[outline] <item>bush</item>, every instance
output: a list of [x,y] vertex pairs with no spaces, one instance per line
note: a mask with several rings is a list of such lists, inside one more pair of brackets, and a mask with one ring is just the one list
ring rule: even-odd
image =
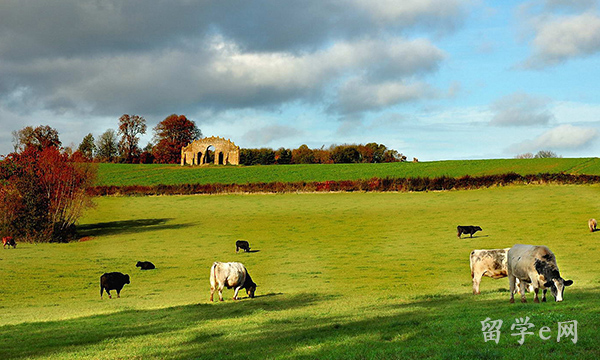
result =
[[75,223],[85,208],[92,205],[90,198],[86,193],[86,189],[91,186],[95,178],[96,170],[94,164],[82,163],[76,163],[70,160],[66,153],[61,153],[56,147],[48,147],[42,150],[30,146],[21,153],[13,153],[0,162],[0,210],[3,214],[0,220],[0,228],[3,236],[10,235],[22,241],[37,242],[64,242],[75,237]]

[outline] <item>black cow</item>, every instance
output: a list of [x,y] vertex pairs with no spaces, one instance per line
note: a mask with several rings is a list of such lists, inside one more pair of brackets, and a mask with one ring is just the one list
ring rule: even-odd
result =
[[248,241],[241,240],[237,240],[239,241],[236,241],[236,253],[241,249],[245,251],[245,252],[249,252],[250,250],[250,246]]
[[120,297],[120,292],[125,284],[130,284],[130,279],[129,275],[118,272],[113,272],[109,273],[105,273],[101,276],[100,281],[100,289],[101,299],[105,289],[110,299],[111,297],[110,290],[117,290],[117,297]]
[[8,245],[10,249],[10,245],[11,246],[14,248],[16,248],[16,243],[12,237],[11,236],[7,236],[2,238],[3,247],[6,248],[7,244]]
[[139,261],[136,263],[136,267],[140,267],[141,270],[146,270],[155,269],[155,265],[152,263],[148,261]]
[[457,226],[457,235],[460,239],[462,234],[468,234],[472,238],[474,233],[475,234],[478,231],[482,231],[482,228],[478,226]]

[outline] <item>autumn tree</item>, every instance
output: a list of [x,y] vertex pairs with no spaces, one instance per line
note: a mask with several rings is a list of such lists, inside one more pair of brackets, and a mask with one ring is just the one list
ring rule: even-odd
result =
[[154,129],[155,134],[153,139],[156,143],[152,149],[152,153],[157,163],[168,163],[172,164],[179,163],[181,158],[181,151],[182,147],[186,146],[190,143],[202,137],[202,133],[193,121],[187,119],[185,115],[180,115],[172,114],[159,123]]
[[311,164],[315,162],[315,158],[312,150],[305,144],[303,144],[297,149],[292,150],[292,163],[297,164]]
[[84,137],[81,143],[78,148],[78,150],[86,160],[90,161],[93,160],[96,150],[95,140],[92,134],[90,133]]
[[33,147],[39,150],[50,147],[60,148],[61,142],[59,139],[59,134],[57,130],[47,125],[42,125],[36,127],[28,126],[18,131],[13,131],[13,144],[15,152],[21,152],[29,147]]
[[118,145],[123,161],[130,163],[134,162],[140,155],[141,151],[138,145],[139,143],[139,136],[145,134],[147,129],[144,118],[137,115],[131,115],[125,114],[120,117],[119,122],[118,132],[121,137]]
[[10,235],[22,241],[41,242],[62,242],[67,241],[75,236],[75,223],[86,207],[91,206],[91,199],[86,193],[87,187],[91,186],[95,177],[95,168],[92,164],[75,163],[71,161],[66,153],[61,153],[58,148],[51,146],[41,149],[31,146],[18,153],[12,153],[0,162],[0,230],[3,235]]
[[113,162],[119,154],[118,149],[117,137],[115,131],[112,129],[108,129],[99,137],[96,144],[97,150],[96,156],[100,161],[107,162]]

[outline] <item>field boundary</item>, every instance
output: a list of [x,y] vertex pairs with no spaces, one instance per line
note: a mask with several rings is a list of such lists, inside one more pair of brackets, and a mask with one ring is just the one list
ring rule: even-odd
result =
[[427,177],[391,178],[373,178],[365,180],[343,180],[257,183],[237,184],[223,184],[219,183],[209,184],[150,185],[108,186],[95,186],[88,189],[88,194],[92,196],[135,196],[168,195],[221,194],[246,193],[293,193],[300,192],[304,193],[319,192],[409,192],[432,191],[465,190],[520,184],[600,184],[600,175],[571,174],[559,173],[544,173],[525,175],[514,173],[507,174],[493,175],[451,177],[445,176],[431,178]]

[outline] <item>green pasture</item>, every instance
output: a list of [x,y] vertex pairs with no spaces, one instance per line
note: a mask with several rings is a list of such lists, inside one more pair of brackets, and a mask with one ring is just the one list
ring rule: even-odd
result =
[[523,159],[461,160],[412,163],[354,164],[286,165],[254,166],[190,166],[147,164],[99,164],[97,185],[112,185],[123,186],[136,185],[211,184],[215,183],[228,184],[239,184],[252,183],[345,180],[369,179],[375,177],[384,178],[388,177],[403,178],[451,176],[450,177],[490,175],[514,172],[523,175],[545,173],[591,174],[600,176],[600,158],[548,158],[546,159]]
[[[97,206],[86,214],[80,223],[82,241],[65,244],[18,244],[17,249],[0,250],[0,338],[0,359],[402,359],[413,358],[456,359],[525,358],[596,359],[600,353],[600,234],[588,232],[587,219],[600,216],[600,186],[523,185],[466,191],[403,193],[332,193],[268,195],[220,195],[96,198]],[[472,249],[503,248],[517,243],[546,244],[555,252],[562,276],[575,282],[565,293],[565,302],[534,304],[530,293],[526,304],[509,304],[508,280],[483,278],[480,296],[472,295],[468,257]],[[214,261],[243,261],[258,286],[256,299],[231,300],[233,290],[225,290],[225,302],[209,303],[209,268]],[[120,271],[131,275],[131,284],[125,286],[119,299],[99,298],[99,277],[103,272]],[[481,320],[503,320],[499,344],[484,341]],[[578,340],[575,345],[568,337],[557,341],[558,322],[578,320]],[[521,346],[511,327],[521,317],[535,325]],[[472,238],[456,238],[456,225],[479,225],[484,229]],[[235,254],[235,240],[248,239],[254,252]],[[144,272],[134,267],[137,260],[153,261],[158,269]],[[540,328],[550,327],[552,338],[544,341],[538,335]]]

